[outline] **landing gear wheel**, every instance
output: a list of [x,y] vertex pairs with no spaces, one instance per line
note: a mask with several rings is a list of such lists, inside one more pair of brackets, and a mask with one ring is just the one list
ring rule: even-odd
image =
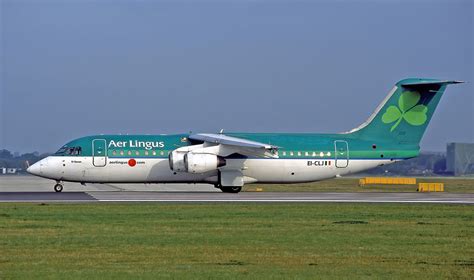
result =
[[54,187],[55,192],[62,192],[63,188],[63,186],[62,185],[58,183],[58,185],[57,183]]
[[221,191],[225,193],[239,193],[241,191],[242,187],[220,187]]

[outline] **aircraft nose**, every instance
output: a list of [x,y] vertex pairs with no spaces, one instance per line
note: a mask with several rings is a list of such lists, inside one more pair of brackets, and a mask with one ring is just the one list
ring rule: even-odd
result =
[[40,175],[41,173],[41,167],[40,162],[38,162],[34,164],[29,167],[28,167],[26,171],[31,174],[34,175]]
[[33,175],[42,176],[45,171],[46,171],[45,168],[48,167],[48,161],[49,161],[48,157],[39,161],[27,168],[27,172]]

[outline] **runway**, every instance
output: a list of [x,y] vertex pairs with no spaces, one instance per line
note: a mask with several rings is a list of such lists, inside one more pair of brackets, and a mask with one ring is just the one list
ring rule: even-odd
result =
[[281,202],[296,203],[300,202],[315,203],[331,202],[354,203],[436,203],[459,204],[474,204],[474,194],[438,193],[333,193],[311,192],[244,192],[237,194],[230,194],[210,192],[172,192],[128,191],[92,191],[90,192],[65,192],[61,193],[47,192],[0,192],[0,202],[23,202],[46,203],[89,203],[112,202],[226,202],[230,203],[237,202],[252,202],[256,203],[275,202]]

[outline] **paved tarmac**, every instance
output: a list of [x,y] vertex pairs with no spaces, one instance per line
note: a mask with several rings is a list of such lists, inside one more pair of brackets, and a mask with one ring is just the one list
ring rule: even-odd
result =
[[[209,184],[129,184],[97,184],[87,183],[85,186],[78,183],[64,182],[64,188],[63,192],[79,192],[102,191],[146,191],[167,192],[171,191],[176,192],[182,191],[183,192],[221,192],[220,190]],[[12,175],[10,176],[0,176],[0,192],[52,192],[56,181],[29,175]]]
[[127,191],[100,191],[96,192],[70,192],[56,193],[52,192],[48,193],[44,192],[0,192],[0,202],[114,202],[343,202],[372,203],[440,203],[463,204],[474,204],[474,194],[432,193],[336,193],[302,192],[298,193],[290,192],[244,192],[237,194],[232,194],[208,192],[165,192],[135,191],[131,192]]
[[48,202],[70,202],[74,203],[83,202],[215,202],[355,202],[378,203],[447,203],[474,204],[474,194],[440,193],[347,193],[295,192],[242,192],[238,194],[226,194],[208,184],[122,184],[118,185],[106,184],[88,184],[84,186],[77,183],[65,183],[63,193],[57,193],[53,192],[54,181],[31,176],[1,176],[0,181],[0,202],[33,202],[37,203]]

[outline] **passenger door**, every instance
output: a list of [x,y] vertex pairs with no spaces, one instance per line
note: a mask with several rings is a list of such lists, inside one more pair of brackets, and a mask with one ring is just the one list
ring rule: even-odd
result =
[[348,166],[349,158],[349,153],[348,144],[346,141],[340,140],[336,140],[335,142],[334,140],[335,150],[335,166],[339,168],[344,168]]
[[102,139],[94,139],[92,142],[93,165],[97,167],[103,167],[106,165],[107,159],[107,153],[106,140]]

